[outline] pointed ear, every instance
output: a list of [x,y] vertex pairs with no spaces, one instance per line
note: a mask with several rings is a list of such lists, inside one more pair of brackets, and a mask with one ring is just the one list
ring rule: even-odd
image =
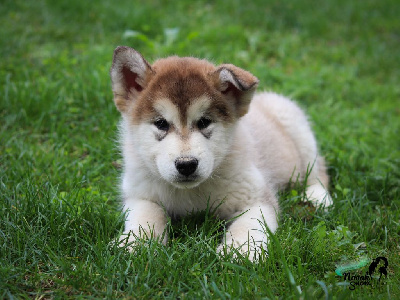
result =
[[114,95],[114,102],[120,112],[126,112],[130,103],[134,101],[145,87],[151,74],[154,73],[149,63],[144,59],[140,53],[129,47],[120,46],[115,49],[110,73],[112,84],[112,88]]
[[224,64],[219,66],[217,70],[213,74],[215,87],[222,93],[234,100],[237,110],[238,118],[246,114],[248,110],[250,103],[259,81],[257,78],[250,73],[240,68],[230,64]]

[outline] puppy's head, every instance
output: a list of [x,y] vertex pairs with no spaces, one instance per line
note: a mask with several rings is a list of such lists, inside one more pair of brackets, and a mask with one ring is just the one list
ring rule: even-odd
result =
[[252,97],[258,83],[258,79],[248,72],[233,65],[226,64],[217,67],[206,61],[193,58],[170,57],[158,60],[152,66],[134,49],[127,47],[119,47],[115,49],[111,72],[111,76],[114,101],[124,120],[125,130],[134,144],[135,156],[147,167],[149,172],[163,179],[178,188],[189,188],[197,186],[211,176],[229,152],[236,121],[247,112]]

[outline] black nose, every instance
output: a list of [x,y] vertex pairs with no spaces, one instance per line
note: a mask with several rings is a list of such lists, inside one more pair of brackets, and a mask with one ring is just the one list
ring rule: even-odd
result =
[[188,176],[193,174],[196,170],[198,165],[198,161],[196,158],[190,157],[183,157],[176,159],[175,164],[176,168],[181,175]]

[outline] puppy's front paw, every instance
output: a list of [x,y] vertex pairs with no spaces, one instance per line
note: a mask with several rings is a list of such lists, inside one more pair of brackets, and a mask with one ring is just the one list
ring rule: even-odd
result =
[[153,241],[161,243],[161,244],[166,245],[167,241],[167,236],[165,233],[157,234],[156,235],[154,231],[147,232],[141,228],[139,230],[135,231],[131,230],[131,231],[124,232],[119,238],[117,242],[118,246],[121,247],[127,247],[125,248],[132,253],[136,245],[143,245],[150,241]]
[[262,253],[266,254],[266,244],[262,241],[258,241],[260,242],[246,240],[241,242],[232,239],[223,242],[219,245],[217,249],[217,253],[222,256],[228,255],[232,255],[232,257],[236,258],[238,253],[244,257],[248,259],[253,262],[257,262],[259,258]]
[[333,204],[332,198],[331,197],[328,192],[321,184],[317,183],[317,184],[310,185],[306,190],[306,195],[307,199],[313,203],[316,207],[323,207],[326,209]]
[[136,234],[131,231],[129,232],[124,232],[119,238],[116,242],[119,248],[120,247],[126,247],[126,248],[129,252],[133,252],[135,245],[137,245],[140,241],[140,237]]

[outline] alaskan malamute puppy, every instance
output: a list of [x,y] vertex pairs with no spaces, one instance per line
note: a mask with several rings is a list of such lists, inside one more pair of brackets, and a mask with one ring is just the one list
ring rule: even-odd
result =
[[276,196],[277,190],[286,186],[292,178],[304,180],[308,171],[306,197],[316,205],[330,205],[332,201],[327,191],[328,179],[323,159],[318,155],[317,144],[304,113],[296,104],[280,95],[265,92],[253,95],[259,80],[247,71],[230,64],[215,66],[207,61],[189,57],[170,57],[157,60],[152,66],[134,49],[127,47],[119,47],[115,49],[111,71],[112,87],[116,106],[121,114],[120,134],[124,165],[121,187],[124,207],[126,214],[125,233],[129,235],[128,243],[143,238],[158,239],[165,244],[167,240],[166,230],[167,216],[182,216],[189,213],[206,209],[208,205],[215,210],[218,217],[228,220],[234,219],[229,225],[218,251],[229,251],[234,247],[253,261],[260,247],[266,249],[267,235],[264,225],[273,233],[277,228],[277,215],[279,208]]

